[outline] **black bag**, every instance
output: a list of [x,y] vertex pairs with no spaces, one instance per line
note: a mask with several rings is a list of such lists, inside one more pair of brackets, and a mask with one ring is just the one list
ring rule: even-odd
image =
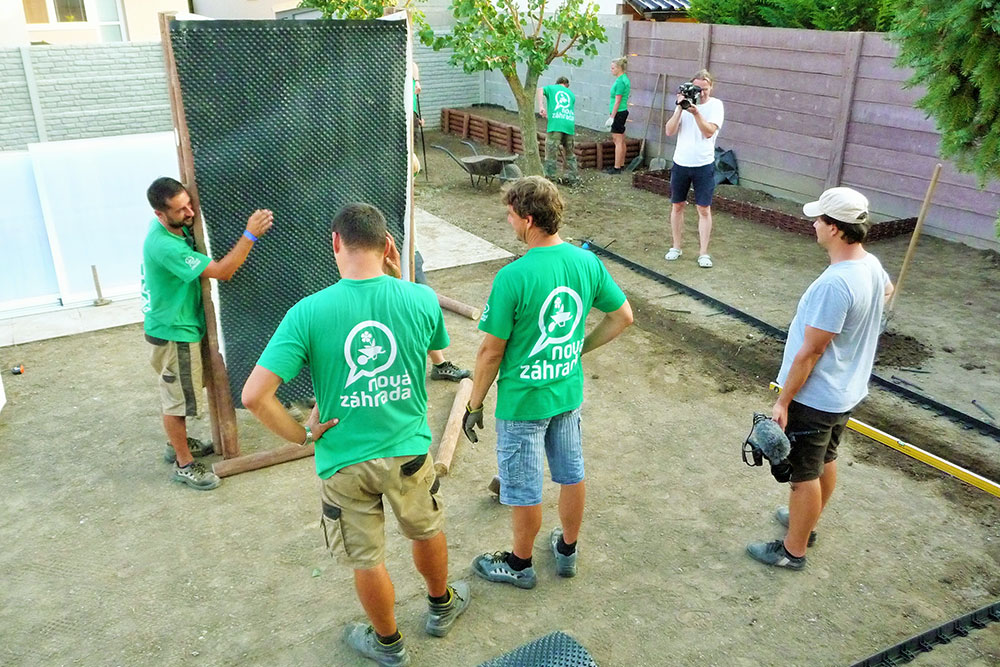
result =
[[735,153],[731,150],[725,150],[717,146],[715,149],[715,181],[716,185],[725,184],[739,185],[739,180],[738,167]]

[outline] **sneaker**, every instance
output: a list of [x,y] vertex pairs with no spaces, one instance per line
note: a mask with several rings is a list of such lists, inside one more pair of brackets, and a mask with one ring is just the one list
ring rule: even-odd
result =
[[713,263],[710,255],[704,254],[699,256],[697,261],[700,268],[713,268]]
[[551,531],[550,538],[550,544],[555,560],[557,574],[561,577],[570,578],[576,576],[576,571],[577,551],[568,556],[562,554],[558,551],[557,546],[563,534],[562,528],[557,526]]
[[[188,437],[187,442],[191,454],[195,457],[202,457],[214,454],[214,448],[212,442],[204,442],[196,438]],[[164,461],[168,463],[176,463],[176,453],[169,441],[164,452]]]
[[673,247],[672,246],[665,255],[665,260],[670,261],[675,261],[683,254],[681,249]]
[[410,658],[406,651],[402,638],[389,645],[379,643],[372,625],[354,622],[345,627],[343,637],[345,643],[365,657],[373,660],[380,665],[394,667],[399,667],[410,665]]
[[624,169],[623,167],[610,167],[603,170],[604,173],[613,175],[622,173]]
[[500,495],[501,487],[501,481],[498,475],[495,475],[487,485],[487,489],[492,493],[498,496]]
[[195,462],[185,467],[179,467],[174,463],[172,481],[182,482],[198,490],[209,490],[217,488],[221,482],[220,478],[212,472],[201,462]]
[[[786,528],[789,526],[789,510],[787,506],[777,508],[775,512],[775,518],[780,524]],[[814,546],[818,535],[814,529],[810,534],[807,544],[808,548]]]
[[769,542],[757,542],[749,544],[746,548],[747,553],[755,560],[768,565],[796,570],[802,570],[806,563],[806,556],[795,557],[788,554],[783,545],[782,539]]
[[536,586],[536,577],[533,567],[528,567],[520,571],[513,570],[506,560],[509,552],[496,552],[492,554],[484,554],[474,559],[472,566],[475,573],[488,581],[502,583],[508,583],[523,589],[530,589]]
[[462,614],[469,605],[471,598],[470,585],[464,581],[459,581],[448,587],[450,598],[448,602],[441,604],[429,602],[429,613],[425,627],[426,632],[432,636],[443,637],[447,634],[457,618]]
[[432,365],[430,375],[431,380],[449,380],[457,382],[462,379],[471,377],[471,371],[459,368],[449,361],[445,361],[438,365]]

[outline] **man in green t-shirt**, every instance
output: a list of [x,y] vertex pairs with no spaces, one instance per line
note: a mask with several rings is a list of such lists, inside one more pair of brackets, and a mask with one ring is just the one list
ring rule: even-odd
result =
[[[560,525],[552,530],[549,540],[559,576],[572,577],[576,572],[576,543],[582,521],[585,495],[580,420],[583,391],[581,356],[612,340],[633,322],[629,301],[594,254],[562,241],[558,233],[564,206],[557,188],[543,177],[520,178],[504,195],[509,221],[518,239],[529,247],[527,253],[498,272],[478,327],[486,334],[478,352],[473,389],[462,426],[472,442],[479,440],[474,427],[482,427],[483,401],[498,372],[497,425],[497,450],[501,503],[512,506],[513,551],[483,554],[473,561],[474,572],[489,581],[509,583],[521,588],[533,588],[537,579],[532,566],[532,548],[542,520],[543,455],[548,461],[552,480],[561,485],[559,504]],[[584,324],[591,307],[607,314],[589,334],[584,335]]]
[[[425,358],[430,350],[441,350],[450,343],[435,292],[425,286],[399,280],[399,255],[381,212],[367,204],[348,204],[336,215],[332,227],[333,252],[341,278],[336,284],[299,301],[283,318],[243,388],[242,403],[272,432],[291,442],[307,445],[315,441],[315,466],[322,483],[322,523],[330,552],[354,569],[356,590],[371,623],[349,625],[343,638],[352,648],[384,665],[410,664],[395,618],[393,586],[384,562],[385,545],[383,499],[388,500],[404,535],[411,539],[414,562],[427,583],[429,604],[426,632],[443,637],[470,602],[468,583],[447,584],[448,552],[443,527],[443,505],[429,449],[431,435],[426,416]],[[304,427],[295,421],[274,395],[279,386],[295,377],[308,364],[317,403]]]
[[544,170],[547,178],[556,179],[556,164],[559,147],[563,146],[568,174],[562,181],[569,185],[578,185],[580,181],[578,171],[578,162],[574,152],[575,118],[575,95],[569,88],[569,80],[565,77],[559,77],[555,84],[538,89],[538,103],[541,116],[547,119],[547,127]]
[[142,289],[145,339],[153,345],[151,363],[158,376],[162,418],[168,441],[164,460],[174,463],[172,479],[200,490],[215,489],[220,483],[220,479],[201,464],[193,461],[193,456],[204,456],[213,453],[212,445],[187,436],[186,418],[198,416],[202,387],[201,342],[205,334],[205,324],[200,276],[228,281],[247,258],[254,244],[273,225],[273,213],[268,210],[257,210],[249,217],[244,234],[224,257],[217,261],[197,251],[191,231],[195,215],[191,198],[182,183],[168,177],[155,179],[147,191],[147,198],[155,214],[143,246]]

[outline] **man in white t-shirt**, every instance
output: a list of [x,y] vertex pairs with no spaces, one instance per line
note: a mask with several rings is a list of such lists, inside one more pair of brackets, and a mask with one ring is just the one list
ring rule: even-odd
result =
[[806,548],[817,539],[813,530],[835,487],[837,447],[852,410],[868,394],[868,382],[880,333],[884,302],[893,293],[894,285],[876,257],[861,246],[870,228],[867,198],[851,188],[839,187],[826,190],[817,201],[803,206],[804,215],[817,218],[813,224],[818,243],[827,251],[831,264],[806,290],[799,302],[789,330],[777,382],[783,389],[772,410],[772,419],[784,429],[790,441],[791,488],[788,508],[779,508],[775,518],[788,528],[784,540],[752,543],[746,548],[751,557],[765,564],[797,570],[804,568]]
[[690,82],[701,88],[700,98],[697,104],[682,104],[685,98],[678,92],[674,113],[665,125],[665,132],[669,137],[677,133],[677,138],[671,171],[671,217],[672,246],[664,257],[669,261],[677,260],[682,254],[681,248],[686,201],[689,189],[693,186],[699,223],[700,248],[698,263],[702,268],[712,268],[712,260],[707,251],[712,227],[711,204],[715,186],[715,141],[724,120],[724,108],[721,101],[711,96],[713,85],[712,75],[706,70],[700,70]]

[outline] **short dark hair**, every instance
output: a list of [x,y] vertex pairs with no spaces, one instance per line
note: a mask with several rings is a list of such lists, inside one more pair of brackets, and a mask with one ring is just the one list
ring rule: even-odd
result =
[[520,218],[532,217],[534,225],[550,235],[556,234],[561,224],[564,207],[564,203],[556,186],[550,181],[540,176],[529,176],[518,179],[505,191],[503,200],[505,204],[511,206]]
[[168,177],[160,177],[153,181],[147,190],[147,199],[151,207],[156,211],[166,211],[168,201],[180,193],[187,191],[184,185],[175,179]]
[[844,241],[849,244],[862,243],[866,238],[871,226],[870,220],[866,217],[864,221],[856,223],[849,223],[838,220],[825,214],[822,214],[818,217],[827,224],[836,226],[843,236]]
[[377,208],[369,204],[356,202],[347,204],[341,208],[332,221],[332,232],[339,234],[345,245],[352,248],[376,250],[384,248],[387,234],[387,224],[384,216]]
[[556,84],[559,85],[569,86],[570,82],[568,78],[564,76],[561,76],[556,80]]

